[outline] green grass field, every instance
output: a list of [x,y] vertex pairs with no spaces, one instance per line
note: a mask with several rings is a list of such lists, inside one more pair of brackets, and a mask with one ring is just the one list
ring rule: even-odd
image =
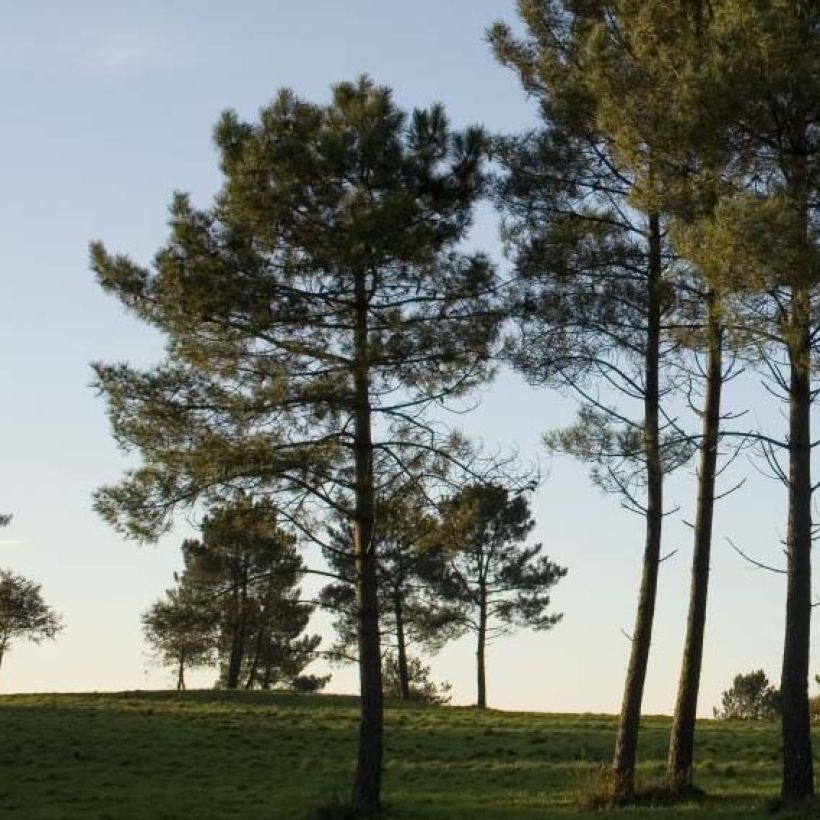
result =
[[[7,696],[0,698],[0,819],[30,820],[280,820],[305,817],[309,808],[337,794],[346,796],[355,754],[357,711],[355,698],[254,693],[194,692],[184,694],[148,693]],[[407,707],[391,704],[387,710],[385,794],[389,817],[476,820],[602,817],[580,803],[612,751],[615,721],[612,716],[509,713],[450,707]],[[698,729],[698,781],[707,797],[677,806],[637,806],[610,813],[626,818],[766,818],[765,801],[779,790],[779,727],[773,723],[747,724],[704,721]],[[662,777],[669,724],[668,718],[647,718],[642,729],[641,778],[647,783]]]

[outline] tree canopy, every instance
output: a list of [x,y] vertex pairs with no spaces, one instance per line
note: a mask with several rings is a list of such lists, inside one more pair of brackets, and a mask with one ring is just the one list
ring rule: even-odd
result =
[[47,639],[54,639],[63,628],[60,616],[46,604],[41,591],[41,585],[9,570],[0,570],[0,664],[13,643],[19,640],[24,640],[39,643]]

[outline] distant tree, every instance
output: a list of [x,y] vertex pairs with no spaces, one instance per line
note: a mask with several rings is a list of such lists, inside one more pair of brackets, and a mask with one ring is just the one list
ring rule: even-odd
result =
[[213,508],[202,522],[202,540],[189,539],[182,544],[185,568],[180,580],[182,587],[193,590],[193,600],[216,620],[218,634],[217,647],[221,665],[221,681],[226,688],[235,689],[244,681],[245,688],[269,688],[297,677],[311,660],[321,639],[318,635],[300,636],[307,626],[314,606],[302,601],[298,584],[304,573],[304,562],[295,549],[295,539],[277,526],[277,512],[269,504],[241,501]]
[[185,670],[212,664],[215,660],[217,641],[217,616],[212,607],[203,604],[201,598],[184,585],[167,591],[164,598],[154,602],[142,616],[143,630],[146,641],[164,665],[176,668],[177,674],[176,689],[185,690]]
[[40,585],[8,570],[0,570],[0,665],[13,642],[20,639],[38,643],[46,639],[54,639],[63,628],[59,615],[44,602]]
[[102,286],[167,337],[168,361],[145,373],[124,364],[95,365],[118,443],[138,450],[144,462],[118,485],[100,490],[95,507],[107,520],[141,539],[153,539],[168,526],[171,514],[217,492],[240,489],[269,494],[305,529],[332,510],[342,512],[353,528],[357,570],[361,723],[352,801],[361,809],[376,809],[380,803],[383,723],[376,556],[372,544],[376,487],[372,467],[375,453],[389,454],[400,466],[449,439],[432,429],[427,409],[463,395],[491,374],[489,363],[500,325],[493,268],[482,255],[464,253],[463,245],[484,181],[485,138],[480,129],[454,133],[440,105],[406,114],[395,105],[390,91],[365,79],[335,86],[330,103],[316,106],[285,90],[250,124],[227,111],[215,131],[226,181],[212,208],[198,210],[185,195],[176,196],[171,211],[171,238],[149,271],[95,243],[91,260]]
[[[394,658],[399,683],[397,697],[406,701],[412,698],[409,650],[414,645],[434,654],[447,642],[463,633],[462,606],[455,596],[447,594],[446,586],[454,582],[449,566],[447,553],[441,544],[429,543],[439,524],[430,502],[414,482],[404,482],[377,499],[374,534],[377,543],[379,618],[384,657]],[[354,556],[351,551],[352,533],[343,520],[330,530],[330,543],[324,552],[329,565],[341,580],[326,586],[319,597],[323,605],[335,614],[336,643],[331,652],[341,661],[354,659],[356,651],[357,621]]]
[[771,685],[763,669],[735,676],[732,687],[724,692],[722,696],[721,708],[713,710],[715,717],[721,719],[738,719],[747,720],[776,719],[781,713],[782,704],[779,690]]
[[413,657],[406,658],[404,670],[400,666],[398,656],[390,651],[385,657],[383,664],[384,693],[387,698],[407,700],[430,704],[445,704],[450,702],[452,685],[448,682],[441,682],[437,683],[430,679],[431,671],[429,666],[425,666],[420,659]]
[[450,566],[456,582],[451,591],[457,601],[464,607],[463,625],[476,634],[477,684],[477,707],[486,708],[486,643],[518,627],[545,630],[552,628],[562,618],[561,614],[548,612],[551,588],[566,574],[566,569],[541,556],[542,544],[523,545],[536,523],[530,516],[529,503],[523,494],[514,495],[500,484],[483,485],[475,484],[466,487],[441,504],[442,528],[439,538],[450,554]]
[[284,567],[282,561],[268,568],[264,580],[249,601],[252,607],[248,632],[251,637],[250,651],[243,668],[246,689],[256,688],[269,689],[273,687],[292,684],[315,658],[321,639],[320,635],[303,635],[315,606],[300,601],[301,590],[296,586],[297,574],[302,565],[300,559]]

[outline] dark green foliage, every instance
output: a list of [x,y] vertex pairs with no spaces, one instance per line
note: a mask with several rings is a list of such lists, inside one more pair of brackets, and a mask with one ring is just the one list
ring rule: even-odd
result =
[[[449,568],[449,555],[441,543],[434,543],[439,521],[429,500],[419,486],[409,481],[396,481],[389,495],[384,494],[377,500],[375,534],[378,555],[379,619],[384,653],[395,652],[400,658],[414,647],[434,654],[446,643],[463,633],[462,606],[447,593],[454,580]],[[355,660],[357,636],[356,628],[355,569],[352,548],[353,539],[351,528],[341,521],[329,531],[329,545],[323,550],[330,569],[343,580],[328,585],[321,593],[321,602],[334,616],[337,642],[332,651],[340,662]]]
[[9,570],[0,570],[0,664],[14,641],[25,640],[38,643],[46,639],[54,639],[63,628],[59,615],[44,602],[39,584]]
[[780,692],[770,682],[762,669],[745,674],[739,674],[734,678],[732,687],[722,694],[721,708],[714,710],[715,717],[722,719],[758,720],[773,720],[781,714],[782,708]]
[[413,657],[407,657],[407,675],[409,686],[409,696],[405,698],[402,685],[402,674],[398,657],[393,653],[388,653],[384,659],[382,676],[385,697],[392,699],[403,699],[428,704],[446,704],[450,702],[452,685],[448,682],[436,682],[431,679],[431,671],[429,666],[425,666],[420,659]]
[[[136,537],[151,539],[166,529],[172,512],[219,487],[271,492],[285,500],[302,499],[289,512],[341,504],[349,518],[354,512],[335,491],[350,484],[357,438],[353,433],[353,372],[361,366],[370,374],[370,410],[380,421],[379,450],[402,463],[435,444],[414,408],[464,392],[488,375],[486,360],[498,328],[492,300],[493,272],[485,257],[461,255],[457,249],[470,223],[473,204],[481,190],[484,138],[479,130],[453,133],[440,106],[406,115],[396,107],[388,90],[365,79],[335,86],[331,105],[317,107],[283,90],[253,124],[241,123],[233,112],[225,113],[215,131],[226,183],[211,209],[197,210],[185,195],[176,195],[171,208],[171,236],[149,269],[107,252],[100,242],[92,246],[92,264],[102,287],[168,338],[168,359],[157,368],[142,372],[126,364],[95,364],[98,387],[106,399],[114,436],[125,449],[137,449],[144,462],[119,484],[99,491],[96,507],[106,519]],[[355,292],[365,295],[369,317],[364,349],[356,350]]]
[[210,618],[215,626],[215,644],[221,667],[220,683],[232,689],[238,686],[269,688],[290,683],[313,659],[321,638],[317,635],[303,635],[314,606],[302,601],[299,584],[304,572],[304,563],[295,548],[294,539],[278,527],[276,511],[267,505],[244,502],[214,509],[202,522],[202,540],[187,540],[183,545],[185,568],[178,587],[198,607],[203,618]]

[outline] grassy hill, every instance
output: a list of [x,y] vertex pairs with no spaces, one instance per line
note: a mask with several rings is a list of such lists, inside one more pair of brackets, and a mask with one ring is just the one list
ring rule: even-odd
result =
[[[0,819],[27,820],[282,820],[305,817],[310,806],[347,793],[355,752],[357,708],[355,698],[258,693],[192,692],[188,693],[142,692],[138,693],[7,696],[0,698]],[[385,796],[390,818],[485,820],[602,817],[583,807],[582,800],[612,753],[615,719],[610,716],[489,712],[481,715],[470,708],[424,708],[391,704],[387,710]],[[765,799],[777,793],[779,774],[779,727],[774,723],[747,724],[704,721],[698,735],[699,784],[709,796],[683,806],[641,806],[612,813],[615,817],[701,819],[766,817]],[[647,718],[643,728],[641,777],[648,782],[662,776],[670,721],[666,718]]]

